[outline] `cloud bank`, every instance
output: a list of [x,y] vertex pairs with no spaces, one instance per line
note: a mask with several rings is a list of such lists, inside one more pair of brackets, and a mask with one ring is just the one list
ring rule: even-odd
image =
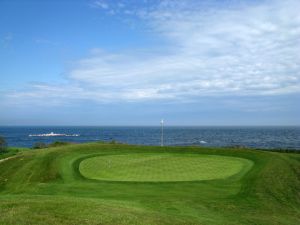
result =
[[89,56],[74,63],[73,68],[66,72],[66,84],[35,84],[24,90],[19,90],[6,94],[8,98],[36,101],[42,101],[52,98],[55,103],[73,100],[91,100],[99,102],[172,100],[177,101],[194,101],[207,96],[256,96],[294,94],[300,92],[300,16],[299,12],[300,2],[296,0],[281,1],[277,0],[255,1],[251,3],[232,1],[217,2],[209,1],[168,1],[159,1],[155,4],[133,7],[124,1],[112,4],[107,1],[96,1],[94,6],[98,6],[96,10],[101,10],[113,16],[124,18],[128,16],[133,20],[143,20],[149,30],[163,40],[164,46],[158,46],[154,49],[133,50],[129,52],[121,52],[113,53],[102,51],[101,46],[92,50]]

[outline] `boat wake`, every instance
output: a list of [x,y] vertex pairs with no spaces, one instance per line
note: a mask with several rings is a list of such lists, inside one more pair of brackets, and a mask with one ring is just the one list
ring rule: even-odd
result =
[[42,134],[29,134],[29,137],[52,137],[61,136],[74,137],[81,136],[78,134],[63,134],[51,132],[50,133]]

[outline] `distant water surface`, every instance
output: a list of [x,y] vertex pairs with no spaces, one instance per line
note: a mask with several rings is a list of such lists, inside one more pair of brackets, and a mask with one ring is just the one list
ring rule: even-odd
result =
[[[240,145],[254,148],[277,149],[300,149],[300,127],[211,127],[176,127],[164,127],[164,145],[176,146],[179,145],[183,146],[188,145],[211,146],[229,146]],[[82,143],[96,141],[108,141],[115,140],[123,143],[143,145],[160,145],[160,138],[161,132],[160,127],[114,127],[100,126],[96,127],[82,126],[77,127],[73,126],[58,127],[52,126],[39,126],[3,127],[0,127],[0,135],[5,137],[9,146],[28,147],[32,147],[34,143],[39,142],[50,143],[56,141],[65,141]],[[34,136],[36,135],[52,133],[57,134],[69,135],[67,136]]]

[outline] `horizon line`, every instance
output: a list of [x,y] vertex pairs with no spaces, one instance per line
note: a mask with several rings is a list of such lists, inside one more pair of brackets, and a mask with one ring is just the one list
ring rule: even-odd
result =
[[[0,127],[160,127],[160,124],[156,124],[158,125],[0,125]],[[299,127],[300,125],[300,124],[296,125],[250,125],[245,125],[247,124],[241,125],[184,125],[164,124],[165,127]]]

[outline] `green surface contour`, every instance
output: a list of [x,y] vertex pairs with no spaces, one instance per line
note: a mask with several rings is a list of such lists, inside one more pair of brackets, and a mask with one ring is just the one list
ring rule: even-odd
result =
[[93,157],[83,160],[80,164],[79,169],[82,175],[91,179],[118,181],[160,182],[177,181],[192,181],[203,180],[224,179],[239,173],[244,173],[250,169],[254,162],[241,158],[224,156],[191,154],[151,154],[147,153],[145,154],[110,155]]

